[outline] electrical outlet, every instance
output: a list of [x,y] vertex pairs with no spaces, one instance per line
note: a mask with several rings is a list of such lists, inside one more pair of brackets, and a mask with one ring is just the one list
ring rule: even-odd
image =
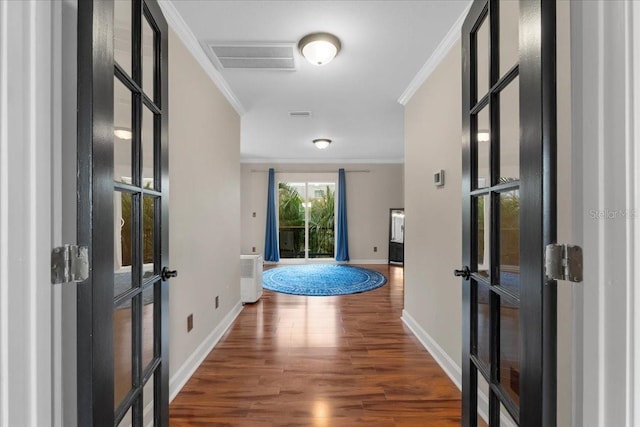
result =
[[216,296],[215,299],[215,307],[216,309],[219,308],[219,296]]
[[193,328],[193,314],[189,314],[187,318],[187,332],[190,332]]
[[253,218],[256,218],[256,212],[253,212],[252,215]]
[[373,247],[373,252],[377,252],[378,251],[378,247],[376,246]]
[[256,252],[256,248],[254,245],[252,248],[252,252],[255,253]]

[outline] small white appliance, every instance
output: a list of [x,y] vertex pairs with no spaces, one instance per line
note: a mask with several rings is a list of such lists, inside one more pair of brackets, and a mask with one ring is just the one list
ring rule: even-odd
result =
[[263,260],[262,255],[241,255],[241,303],[255,303],[261,297],[263,288],[262,285],[262,280]]

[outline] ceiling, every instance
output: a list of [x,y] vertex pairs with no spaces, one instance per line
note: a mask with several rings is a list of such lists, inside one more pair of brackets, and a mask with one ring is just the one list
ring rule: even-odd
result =
[[[450,30],[469,4],[469,0],[380,1],[213,1],[173,0],[173,5],[200,44],[231,42],[248,43],[297,43],[300,38],[312,32],[330,32],[341,40],[342,50],[332,62],[320,67],[310,64],[295,51],[296,70],[217,69],[241,106],[241,158],[243,162],[348,163],[364,162],[369,163],[402,162],[404,158],[403,137],[403,107],[398,100]],[[326,150],[319,150],[310,142],[316,138],[329,138],[334,141]],[[311,117],[290,117],[291,111],[311,111]]]

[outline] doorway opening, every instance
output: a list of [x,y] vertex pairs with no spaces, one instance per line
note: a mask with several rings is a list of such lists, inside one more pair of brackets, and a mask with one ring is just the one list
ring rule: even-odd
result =
[[335,259],[335,182],[279,182],[278,187],[278,227],[280,259]]

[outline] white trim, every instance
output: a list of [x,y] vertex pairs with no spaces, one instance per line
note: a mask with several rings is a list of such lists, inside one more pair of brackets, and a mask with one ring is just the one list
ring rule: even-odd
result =
[[633,2],[614,2],[599,0],[590,2],[573,2],[571,9],[572,71],[572,163],[575,169],[572,179],[573,209],[575,213],[572,221],[577,243],[584,247],[584,282],[574,288],[574,393],[574,425],[613,426],[630,427],[638,425],[637,398],[639,382],[638,375],[638,295],[634,290],[637,284],[638,213],[638,180],[637,126],[638,80],[634,54],[638,49],[638,28],[632,28],[640,23],[637,7]]
[[8,24],[9,18],[8,13],[9,3],[4,1],[0,3],[0,144],[0,426],[9,427],[9,409],[10,405],[9,396],[9,336],[8,293],[9,295],[8,252],[9,244],[8,239],[4,238],[8,233],[9,226],[8,165],[9,138],[8,133],[8,97],[6,96],[8,87]]
[[462,378],[461,369],[457,364],[421,326],[411,315],[408,311],[403,310],[401,319],[405,324],[413,333],[440,366],[454,383],[458,389],[462,389]]
[[462,26],[470,8],[473,2],[470,2],[455,22],[433,53],[409,84],[397,101],[401,105],[406,106],[413,96],[447,55],[451,49],[460,38]]
[[[638,125],[634,120],[634,105],[638,100],[634,98],[635,93],[634,82],[639,82],[638,78],[634,76],[639,68],[635,68],[633,50],[638,48],[633,37],[637,35],[637,28],[634,35],[632,2],[624,2],[625,25],[625,85],[628,89],[625,93],[625,147],[626,207],[631,210],[637,206],[637,201],[635,197],[636,185],[636,166],[640,166],[635,161],[635,148],[636,142],[634,138],[635,130]],[[637,411],[634,405],[636,400],[635,391],[635,358],[637,358],[635,336],[635,287],[636,283],[635,252],[637,241],[635,240],[637,229],[634,219],[627,223],[628,238],[626,248],[626,294],[627,328],[626,341],[627,345],[626,372],[628,377],[625,393],[627,397],[625,419],[627,425],[637,426],[639,421]]]
[[[352,259],[347,262],[349,264],[353,264],[372,265],[382,265],[380,264],[387,265],[388,263],[388,259],[384,258],[385,259]],[[340,263],[342,262],[337,262]]]
[[[460,391],[462,388],[461,369],[456,363],[420,325],[406,310],[403,310],[401,320],[406,325],[452,381]],[[478,401],[478,405],[477,409],[480,416],[486,421],[488,420],[488,396],[479,388],[477,393]],[[500,425],[508,427],[517,427],[507,414],[502,413],[500,419]]]
[[264,262],[265,265],[288,265],[311,264],[335,264],[358,265],[356,264],[365,265],[388,265],[388,259],[354,259],[347,261],[337,261],[334,259],[329,259],[311,258],[307,260],[299,258],[281,258],[279,262],[267,261]]
[[[52,246],[56,247],[62,245],[62,183],[61,179],[62,173],[62,85],[62,50],[63,46],[62,37],[62,15],[63,3],[59,1],[52,3],[52,91],[52,175],[51,183],[52,199],[51,207],[52,229]],[[50,425],[54,427],[61,427],[65,425],[63,415],[63,404],[65,397],[63,386],[62,353],[62,286],[58,285],[53,289],[52,302],[52,317],[51,324],[52,338],[52,413]]]
[[267,163],[278,164],[319,164],[317,163],[326,164],[404,164],[404,158],[364,159],[341,159],[337,158],[329,159],[322,159],[320,162],[318,159],[300,158],[264,159],[266,158],[241,158],[240,163],[243,164],[263,164]]
[[176,372],[171,378],[169,387],[170,393],[169,402],[173,401],[177,395],[207,356],[219,341],[241,312],[243,307],[239,301],[226,316],[221,321],[218,325],[194,351],[191,355]]
[[[632,136],[632,141],[640,136],[640,76],[638,72],[640,68],[640,5],[634,1],[631,5],[631,18],[632,44],[630,53],[632,62],[630,66],[633,71],[631,79],[632,93],[632,103],[630,107],[632,112],[631,123],[633,123]],[[640,425],[640,292],[637,286],[632,286],[633,296],[632,300],[633,313],[632,326],[633,330],[631,335],[632,343],[631,348],[633,353],[632,364],[633,386],[631,400],[631,408],[633,408],[632,421],[635,425]],[[637,144],[632,146],[633,150],[630,156],[633,162],[631,169],[635,174],[632,181],[634,190],[631,192],[632,206],[636,213],[640,212],[640,150]],[[630,255],[629,265],[636,270],[631,272],[634,281],[638,286],[639,274],[635,266],[640,266],[640,227],[635,226],[633,232],[633,251]]]
[[50,425],[52,416],[52,287],[50,281],[50,257],[52,233],[51,197],[53,126],[52,114],[53,70],[51,47],[52,31],[52,3],[34,0],[20,2],[4,1],[0,3],[0,119],[1,126],[0,143],[0,404],[0,427]]
[[246,111],[240,101],[233,92],[231,88],[219,71],[215,67],[195,36],[182,17],[171,0],[157,0],[160,6],[169,26],[173,29],[187,49],[194,57],[234,109],[241,117]]

